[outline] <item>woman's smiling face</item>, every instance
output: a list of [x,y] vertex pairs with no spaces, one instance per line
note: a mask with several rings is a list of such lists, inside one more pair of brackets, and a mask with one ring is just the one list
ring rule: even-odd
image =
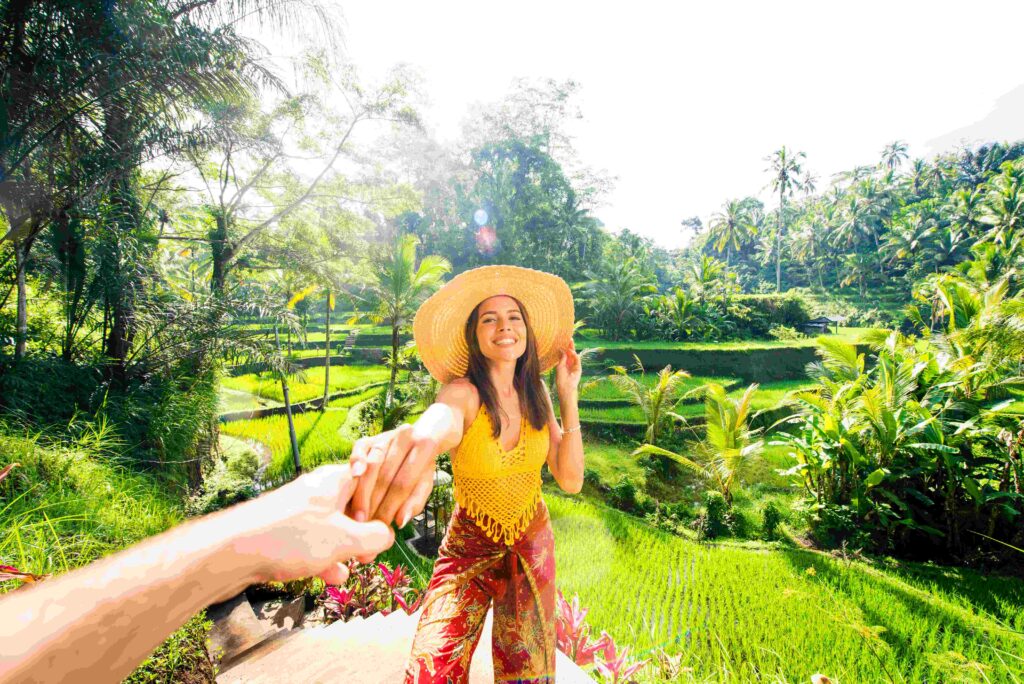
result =
[[499,295],[485,300],[478,306],[476,332],[478,345],[485,358],[496,361],[516,361],[527,349],[527,331],[526,324],[518,303],[511,296]]

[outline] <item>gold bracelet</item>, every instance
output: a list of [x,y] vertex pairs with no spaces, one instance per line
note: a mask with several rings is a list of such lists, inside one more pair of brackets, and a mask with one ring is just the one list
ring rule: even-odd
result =
[[567,430],[563,428],[562,433],[563,435],[568,434],[575,432],[580,431],[581,427],[581,424],[578,424],[577,426]]

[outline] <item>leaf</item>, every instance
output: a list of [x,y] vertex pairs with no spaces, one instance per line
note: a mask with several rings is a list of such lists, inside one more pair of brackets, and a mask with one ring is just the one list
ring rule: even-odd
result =
[[14,468],[19,466],[19,463],[15,462],[8,465],[3,468],[0,472],[0,481],[3,481]]
[[865,481],[865,485],[869,488],[876,486],[881,482],[888,473],[886,469],[879,468],[869,474]]
[[977,503],[981,503],[982,501],[981,491],[978,482],[972,478],[969,477],[964,479],[963,483],[966,490]]
[[306,287],[293,295],[286,304],[286,308],[290,310],[293,309],[296,304],[304,300],[304,299],[318,288],[315,284],[310,286]]

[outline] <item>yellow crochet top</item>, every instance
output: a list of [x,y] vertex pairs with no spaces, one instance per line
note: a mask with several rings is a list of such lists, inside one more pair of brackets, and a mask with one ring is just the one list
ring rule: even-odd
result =
[[540,431],[532,427],[526,416],[522,415],[519,439],[511,451],[504,451],[498,438],[492,437],[491,426],[485,406],[481,404],[478,414],[452,454],[452,463],[455,500],[487,535],[496,542],[513,545],[531,521],[541,498],[541,468],[546,460],[549,448],[549,433],[547,423]]

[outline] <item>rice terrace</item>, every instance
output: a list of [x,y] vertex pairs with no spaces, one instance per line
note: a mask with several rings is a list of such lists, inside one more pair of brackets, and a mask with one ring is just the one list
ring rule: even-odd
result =
[[[610,10],[577,3],[495,10],[457,2],[445,11],[394,0],[374,9],[344,0],[23,1],[0,4],[3,115],[0,127],[0,606],[55,590],[95,562],[279,493],[322,465],[357,463],[360,439],[430,420],[447,387],[427,367],[412,326],[421,304],[458,275],[496,263],[555,274],[571,288],[576,328],[567,330],[583,371],[577,388],[565,393],[563,366],[542,371],[554,421],[578,417],[584,465],[578,494],[545,463],[541,486],[554,536],[558,681],[637,682],[1024,683],[1024,129],[999,122],[1024,120],[1013,48],[992,45],[990,78],[963,77],[956,96],[977,105],[943,112],[893,59],[868,66],[892,101],[874,109],[856,65],[821,36],[846,20],[881,42],[881,5],[825,21],[779,3],[722,2],[722,8]],[[363,681],[360,659],[400,673],[455,512],[459,455],[451,448],[428,462],[426,503],[376,558],[346,552],[336,575],[256,580],[177,615],[128,668],[82,659],[79,682]],[[981,10],[908,7],[894,10],[905,49],[935,57],[928,69],[960,74],[951,36],[984,29]],[[57,611],[24,623],[3,616],[0,681],[61,681],[54,669],[17,670],[29,657],[65,658]],[[769,38],[782,32],[834,60],[851,85],[821,84],[784,59]],[[621,42],[624,53],[613,67],[595,45]],[[294,672],[270,669],[275,657],[293,659]],[[910,32],[926,14],[934,35]],[[855,112],[819,109],[853,99]],[[493,657],[482,639],[471,662]],[[18,638],[44,634],[34,652]],[[170,541],[161,568],[175,572]],[[786,93],[764,90],[771,73]],[[687,37],[674,53],[673,25]]]

